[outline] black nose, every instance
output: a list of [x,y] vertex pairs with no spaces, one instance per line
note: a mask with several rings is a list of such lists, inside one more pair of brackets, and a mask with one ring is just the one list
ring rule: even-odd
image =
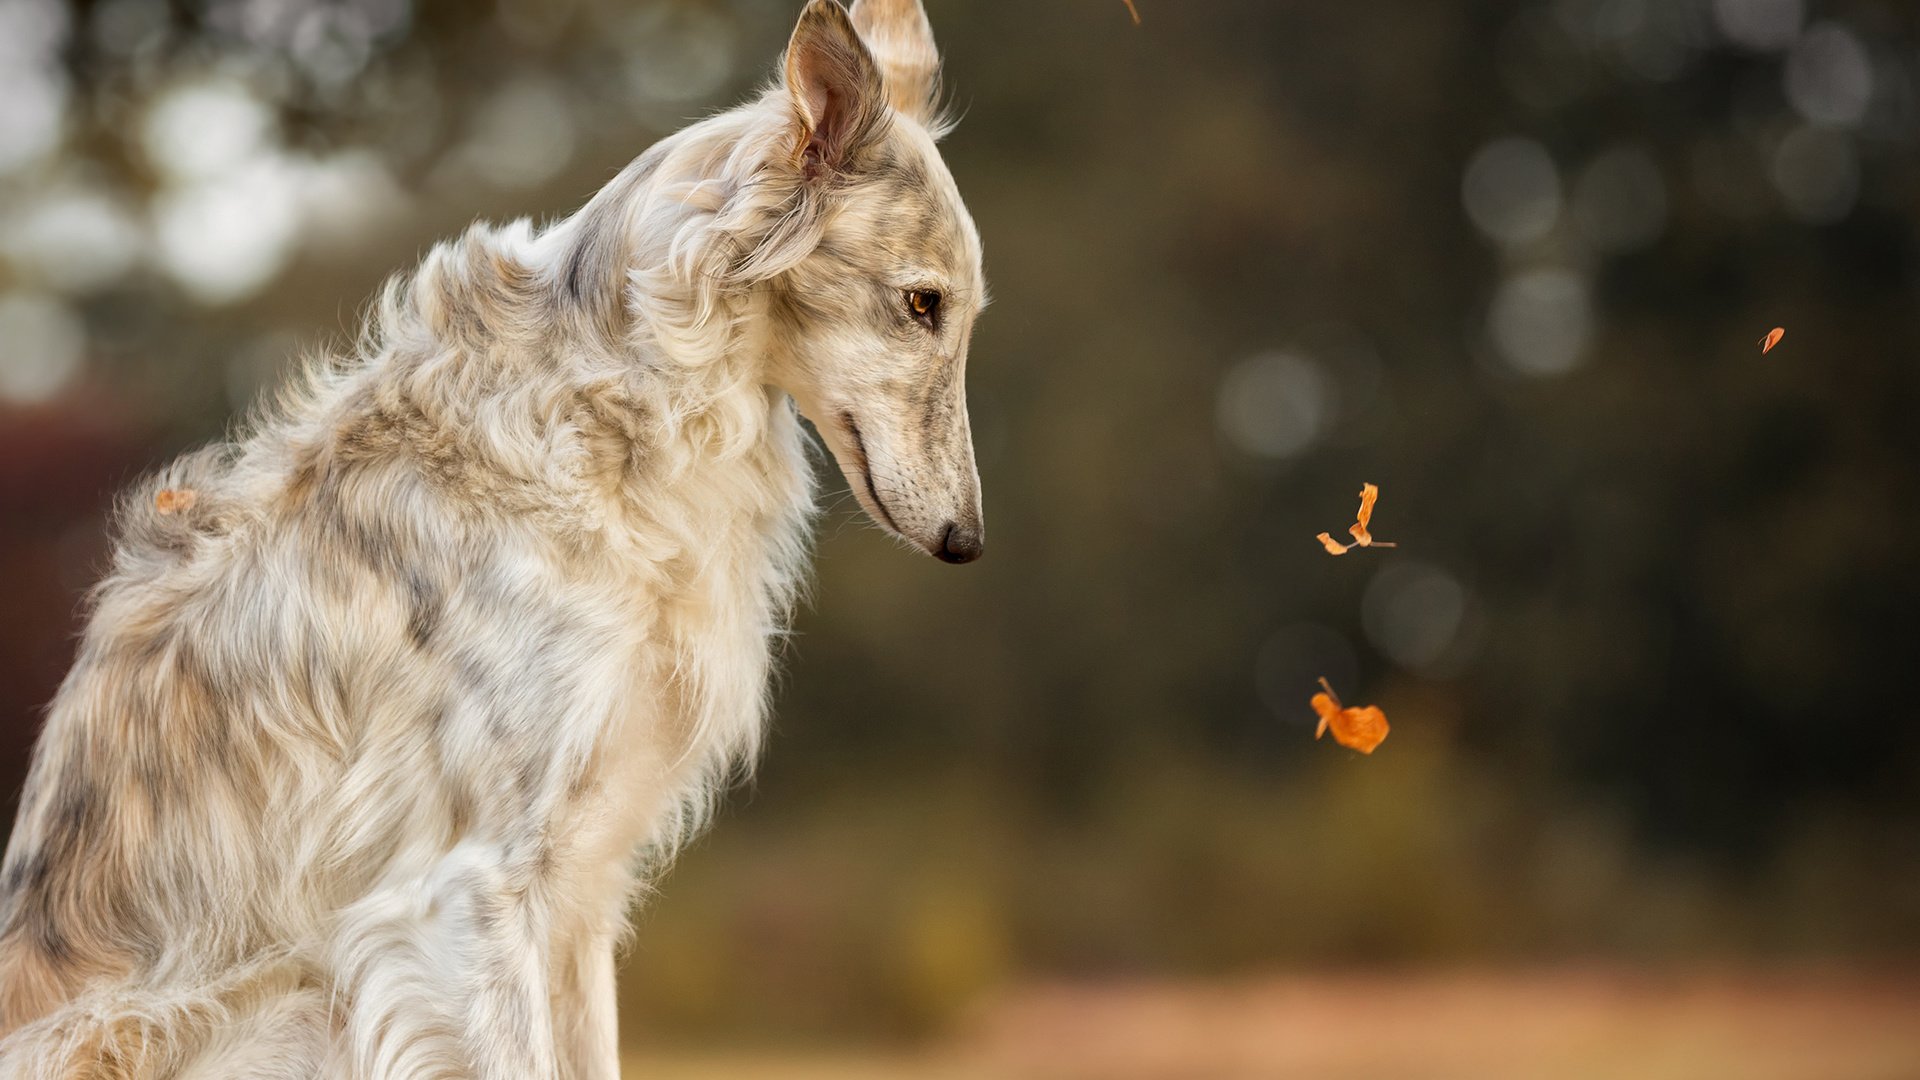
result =
[[936,552],[937,557],[950,564],[960,564],[969,563],[979,558],[983,552],[983,539],[979,528],[950,523],[945,532],[940,550]]

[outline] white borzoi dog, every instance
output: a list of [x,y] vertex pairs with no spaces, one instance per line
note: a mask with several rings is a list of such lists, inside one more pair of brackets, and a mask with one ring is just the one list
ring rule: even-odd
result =
[[952,563],[980,555],[983,526],[963,384],[968,339],[984,296],[979,239],[935,146],[937,56],[920,0],[810,0],[771,90],[651,147],[574,216],[548,229],[476,227],[387,289],[355,355],[324,364],[238,440],[182,458],[126,498],[112,573],[97,591],[76,662],[51,708],[0,876],[0,1078],[603,1078],[617,1076],[614,954],[637,883],[692,829],[762,736],[770,661],[805,569],[815,495],[801,412],[814,422],[868,515],[904,541]]

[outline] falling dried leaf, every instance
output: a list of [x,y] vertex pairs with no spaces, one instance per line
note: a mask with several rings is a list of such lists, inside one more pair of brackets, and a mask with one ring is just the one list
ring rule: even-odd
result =
[[1367,531],[1367,527],[1373,523],[1373,504],[1380,500],[1380,489],[1371,484],[1360,484],[1360,512],[1354,516],[1354,523],[1347,527],[1347,531],[1353,534],[1353,541],[1363,547],[1395,547],[1399,546],[1374,539],[1373,534]]
[[1341,546],[1331,539],[1329,534],[1323,533],[1318,537],[1331,555],[1345,554],[1352,546],[1393,548],[1398,544],[1374,540],[1369,530],[1373,510],[1379,494],[1378,486],[1364,482],[1360,495],[1361,503],[1354,524],[1348,530],[1356,544],[1349,546]]
[[1141,24],[1141,18],[1136,6],[1134,0],[1123,0],[1136,26]]
[[191,509],[197,500],[197,492],[192,489],[164,489],[158,492],[155,498],[156,511],[162,515],[170,515],[177,512],[183,513]]
[[1760,342],[1764,356],[1784,338],[1785,330],[1777,327],[1770,331]]
[[1319,680],[1324,692],[1314,694],[1310,702],[1320,719],[1316,734],[1317,740],[1331,730],[1337,742],[1344,746],[1364,754],[1370,754],[1388,737],[1389,725],[1383,711],[1376,706],[1345,708],[1326,679]]

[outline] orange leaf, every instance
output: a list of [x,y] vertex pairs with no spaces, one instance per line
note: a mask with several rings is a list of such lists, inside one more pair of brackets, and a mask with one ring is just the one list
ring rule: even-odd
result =
[[1389,726],[1383,711],[1374,705],[1362,708],[1349,708],[1342,710],[1331,722],[1331,729],[1337,742],[1346,747],[1364,754],[1371,754],[1387,737]]
[[1319,681],[1325,692],[1313,695],[1310,703],[1321,719],[1315,734],[1317,740],[1331,729],[1337,743],[1364,754],[1371,754],[1387,737],[1389,725],[1383,711],[1376,706],[1345,708],[1323,676]]
[[1123,0],[1132,17],[1133,22],[1137,25],[1141,25],[1141,18],[1133,0]]
[[1355,524],[1349,527],[1349,532],[1356,541],[1357,546],[1366,547],[1397,547],[1394,543],[1379,542],[1373,539],[1369,529],[1374,507],[1379,495],[1379,489],[1373,483],[1364,483],[1360,495],[1361,503],[1357,513]]
[[1775,328],[1766,335],[1760,342],[1764,356],[1784,338],[1785,332],[1784,328]]
[[1321,542],[1329,554],[1337,556],[1346,554],[1350,547],[1339,543],[1332,538],[1329,533],[1323,532],[1317,535],[1317,539]]
[[1342,709],[1337,696],[1323,676],[1319,681],[1326,691],[1322,693],[1316,693],[1311,699],[1311,705],[1320,718],[1315,737],[1319,739],[1324,735],[1333,719]]

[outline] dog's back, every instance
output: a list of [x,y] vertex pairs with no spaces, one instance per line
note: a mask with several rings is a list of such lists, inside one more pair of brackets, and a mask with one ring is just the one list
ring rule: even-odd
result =
[[121,509],[114,573],[99,589],[77,661],[48,714],[0,877],[0,1031],[41,1023],[43,1038],[8,1050],[14,1059],[30,1051],[43,1069],[58,1056],[139,1076],[165,1066],[166,1049],[152,1034],[213,1024],[254,977],[286,982],[289,969],[261,962],[288,938],[272,921],[265,885],[283,878],[271,822],[285,810],[287,759],[250,715],[278,696],[291,716],[303,709],[272,636],[260,634],[264,613],[290,606],[266,579],[248,583],[232,534],[243,527],[231,460],[216,450],[185,458],[130,494]]
[[[0,1028],[36,1034],[8,1050],[50,1061],[49,1045],[78,1064],[112,1063],[128,1076],[158,1075],[181,1064],[175,1054],[257,1002],[306,993],[324,1009],[314,956],[326,906],[365,884],[381,853],[346,848],[383,840],[354,830],[419,827],[403,785],[361,791],[358,805],[340,798],[380,741],[379,712],[395,723],[410,709],[406,675],[425,673],[403,659],[410,614],[391,577],[404,565],[419,565],[397,535],[350,537],[352,505],[368,513],[363,468],[304,478],[273,444],[298,445],[283,426],[271,425],[251,445],[206,451],[182,460],[128,494],[119,511],[114,568],[97,592],[77,660],[49,711],[0,876]],[[355,805],[383,820],[355,822]]]

